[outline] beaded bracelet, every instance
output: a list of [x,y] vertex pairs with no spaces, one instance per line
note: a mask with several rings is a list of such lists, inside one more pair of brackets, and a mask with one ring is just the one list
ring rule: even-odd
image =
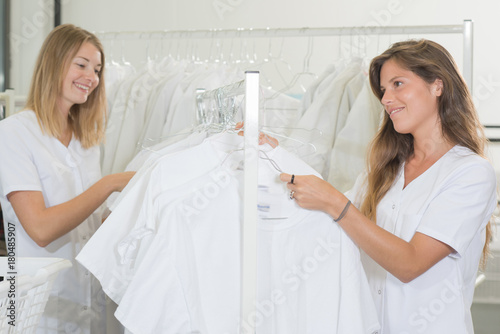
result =
[[343,210],[337,219],[333,219],[334,221],[335,222],[339,222],[346,214],[349,207],[351,203],[350,199],[345,206]]

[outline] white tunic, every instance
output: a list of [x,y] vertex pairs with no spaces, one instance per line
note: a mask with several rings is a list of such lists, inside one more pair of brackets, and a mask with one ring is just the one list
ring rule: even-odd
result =
[[[396,334],[420,333],[433,334],[451,333],[458,334],[473,334],[473,329],[470,308],[472,302],[475,280],[485,239],[485,227],[496,205],[496,179],[492,165],[464,147],[455,146],[426,171],[403,189],[404,181],[404,167],[392,187],[379,204],[377,208],[377,224],[402,239],[410,241],[415,232],[425,234],[446,244],[453,248],[454,252],[443,259],[427,271],[409,283],[403,283],[382,268],[367,256],[363,259],[366,272],[379,314],[383,334],[391,333]],[[348,197],[358,200],[362,190],[361,176]]]
[[43,134],[33,111],[22,111],[0,122],[0,201],[3,211],[5,224],[14,223],[16,227],[16,255],[22,257],[57,257],[72,260],[73,267],[62,271],[54,285],[53,292],[45,310],[46,317],[42,320],[45,330],[40,329],[37,333],[65,333],[69,332],[88,333],[104,333],[102,320],[105,316],[105,296],[96,279],[83,267],[74,260],[76,256],[100,225],[101,215],[98,210],[76,228],[43,248],[39,246],[26,234],[6,196],[13,191],[41,191],[47,207],[58,205],[71,199],[80,194],[101,177],[99,161],[99,146],[84,150],[79,141],[73,138],[67,148],[54,137]]

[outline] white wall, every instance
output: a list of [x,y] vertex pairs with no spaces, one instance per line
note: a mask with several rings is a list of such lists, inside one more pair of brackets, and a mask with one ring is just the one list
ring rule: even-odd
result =
[[[151,30],[232,28],[299,27],[423,25],[459,24],[465,19],[473,19],[475,28],[474,40],[474,95],[481,119],[486,124],[500,124],[500,117],[496,107],[500,104],[500,67],[497,60],[500,50],[500,44],[494,39],[500,30],[499,16],[500,2],[493,0],[419,0],[352,0],[348,1],[332,0],[143,0],[62,0],[62,21],[76,24],[92,31]],[[17,0],[11,2],[13,7],[12,32],[17,35],[12,64],[12,86],[20,93],[24,94],[28,88],[35,57],[44,37],[52,27],[52,0]],[[461,43],[456,39],[448,44],[460,65],[461,57]],[[298,46],[294,51],[299,54],[302,50],[305,46]],[[448,36],[441,43],[445,44],[453,39]],[[437,36],[423,36],[429,38],[442,38]],[[316,43],[315,52],[319,49]],[[114,45],[115,53],[118,47]]]
[[27,94],[32,74],[35,60],[42,43],[45,37],[53,27],[53,1],[49,0],[38,1],[30,0],[22,0],[20,1],[10,1],[11,11],[11,23],[9,39],[11,51],[10,81],[9,88],[15,88],[17,96]]

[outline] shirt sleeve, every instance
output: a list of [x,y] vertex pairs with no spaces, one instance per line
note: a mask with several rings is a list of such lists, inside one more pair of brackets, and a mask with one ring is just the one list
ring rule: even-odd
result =
[[36,145],[35,141],[29,145],[29,141],[34,137],[30,132],[16,120],[7,118],[0,125],[0,183],[1,195],[5,196],[14,191],[42,191],[42,188],[39,174],[33,159],[32,151]]
[[365,194],[366,193],[367,179],[367,174],[366,172],[362,172],[362,173],[358,175],[352,188],[344,193],[344,194],[352,203],[355,207],[360,208],[361,205]]
[[497,202],[496,189],[496,177],[492,166],[485,160],[481,159],[470,162],[454,170],[438,189],[424,214],[416,231],[441,241],[453,248],[457,252],[452,256],[461,257],[476,235],[483,230],[490,219]]

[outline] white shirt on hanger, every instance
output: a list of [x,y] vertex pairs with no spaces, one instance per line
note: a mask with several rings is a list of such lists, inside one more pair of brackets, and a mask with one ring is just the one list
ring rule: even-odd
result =
[[[316,148],[316,152],[311,155],[302,157],[306,162],[323,176],[328,173],[327,164],[331,150],[334,144],[336,135],[344,125],[350,108],[342,107],[345,103],[343,101],[343,96],[346,88],[351,80],[361,73],[361,61],[353,61],[331,81],[327,88],[326,86],[321,94],[316,97],[298,122],[298,126],[303,129],[316,130],[322,134],[316,138],[311,138],[307,132],[305,133],[301,130],[295,130],[290,133],[290,137],[306,143],[312,143]],[[309,133],[316,136],[315,131]],[[359,84],[358,93],[361,88]]]
[[213,89],[239,81],[243,79],[242,72],[238,69],[231,65],[211,64],[192,64],[193,71],[185,76],[179,83],[172,97],[171,103],[161,136],[167,136],[175,134],[187,127],[193,126],[197,124],[196,115],[196,105],[195,101],[196,89],[201,88],[209,90]]
[[102,146],[102,153],[101,166],[103,175],[113,174],[113,165],[116,154],[121,131],[125,117],[126,110],[128,106],[128,101],[130,97],[131,90],[135,82],[145,75],[145,69],[142,69],[136,74],[125,79],[120,85],[109,111],[108,122],[106,128],[106,140]]
[[166,73],[163,79],[160,81],[152,94],[151,101],[146,112],[146,117],[142,131],[138,142],[140,146],[136,149],[135,153],[139,153],[142,145],[148,147],[158,143],[162,142],[166,139],[162,137],[162,131],[165,124],[175,88],[185,75],[184,71],[187,64],[186,61],[178,61],[170,60],[165,71]]
[[[132,184],[132,189],[119,202],[103,226],[79,255],[78,260],[99,278],[105,290],[119,305],[116,316],[128,330],[134,333],[173,333],[195,331],[206,333],[235,333],[239,324],[239,235],[242,174],[240,170],[242,137],[227,133],[210,137],[200,145],[159,158],[147,177],[142,177]],[[371,300],[357,248],[326,214],[304,210],[288,199],[287,186],[278,179],[279,173],[263,155],[259,184],[261,216],[258,234],[258,299],[262,320],[258,325],[258,333],[315,333],[342,333],[348,327],[351,333],[373,333],[378,327],[375,310]],[[295,173],[315,173],[311,168],[279,147],[273,150],[268,146],[267,156],[282,168]]]
[[358,176],[365,170],[366,162],[367,148],[377,132],[383,115],[383,109],[380,103],[371,90],[369,80],[365,78],[363,86],[352,106],[344,126],[339,132],[336,137],[334,145],[329,158],[329,164],[328,181],[340,191],[344,192],[352,188]]

